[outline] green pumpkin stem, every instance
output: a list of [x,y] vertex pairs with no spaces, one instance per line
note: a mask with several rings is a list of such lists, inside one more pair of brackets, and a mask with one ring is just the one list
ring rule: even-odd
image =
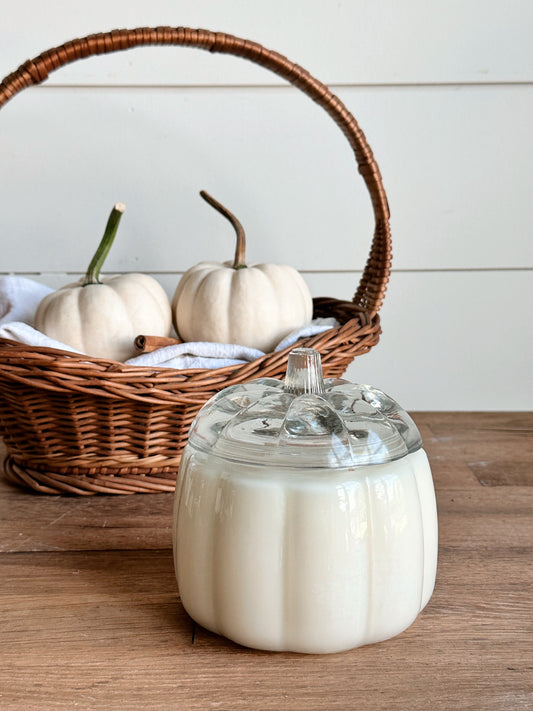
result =
[[104,234],[98,247],[89,265],[83,282],[83,286],[100,283],[100,272],[113,243],[122,215],[125,210],[125,205],[119,202],[113,208],[108,219]]
[[246,268],[245,257],[246,242],[244,229],[238,219],[226,208],[212,197],[206,191],[202,190],[200,194],[203,199],[225,217],[231,223],[235,230],[236,234],[236,247],[233,265],[232,266],[233,269]]

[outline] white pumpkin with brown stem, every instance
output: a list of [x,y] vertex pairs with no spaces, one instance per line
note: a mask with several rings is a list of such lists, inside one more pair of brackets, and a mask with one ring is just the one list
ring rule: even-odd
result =
[[172,303],[174,326],[183,341],[203,341],[238,344],[266,352],[272,351],[279,342],[293,330],[311,322],[313,306],[310,291],[302,276],[292,266],[275,264],[245,264],[245,235],[243,227],[234,215],[204,191],[199,194],[231,222],[236,232],[237,242],[234,261],[221,263],[202,262],[189,269],[182,277],[175,292]]
[[84,278],[75,284],[69,284],[47,295],[38,306],[34,321],[36,329],[86,355],[122,361],[136,354],[133,341],[138,334],[147,333],[159,336],[168,336],[171,328],[171,310],[169,300],[161,285],[153,278],[145,274],[133,273],[100,278],[100,271],[113,242],[125,206],[118,202],[111,212],[103,237]]

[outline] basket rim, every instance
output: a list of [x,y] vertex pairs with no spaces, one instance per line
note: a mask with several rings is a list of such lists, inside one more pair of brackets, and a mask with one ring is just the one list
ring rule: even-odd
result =
[[[311,337],[304,338],[280,351],[269,353],[249,362],[210,369],[183,369],[130,365],[109,359],[95,358],[81,354],[42,346],[31,346],[6,338],[0,338],[0,380],[35,386],[53,392],[77,391],[85,394],[121,399],[126,398],[148,403],[171,405],[177,403],[194,405],[205,402],[205,392],[215,392],[222,387],[227,387],[260,377],[268,377],[286,363],[288,355],[293,348],[302,346],[314,348],[320,352],[324,365],[340,355],[350,360],[365,347],[363,341],[368,340],[368,351],[376,343],[381,332],[380,317],[376,314],[372,317],[365,315],[360,319],[355,318]],[[345,348],[348,343],[353,343],[354,354],[351,359]]]

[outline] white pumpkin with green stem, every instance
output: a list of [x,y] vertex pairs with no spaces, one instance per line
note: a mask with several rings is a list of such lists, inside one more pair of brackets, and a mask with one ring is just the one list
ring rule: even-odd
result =
[[171,328],[171,310],[169,300],[161,285],[153,278],[145,274],[131,273],[100,278],[100,271],[114,240],[125,206],[118,202],[112,210],[102,239],[84,278],[77,283],[67,285],[47,295],[40,303],[35,316],[34,323],[36,329],[86,355],[121,361],[135,355],[134,340],[138,334],[145,333],[167,337]]
[[245,264],[245,232],[237,218],[207,193],[201,190],[200,195],[213,207],[229,220],[235,229],[237,242],[234,261],[221,263],[202,262],[189,269],[182,277],[175,292],[172,303],[174,326],[181,339],[185,341],[205,341],[237,344],[269,352],[290,332],[310,322],[313,309],[312,299],[308,286],[299,272],[291,266],[276,264]]

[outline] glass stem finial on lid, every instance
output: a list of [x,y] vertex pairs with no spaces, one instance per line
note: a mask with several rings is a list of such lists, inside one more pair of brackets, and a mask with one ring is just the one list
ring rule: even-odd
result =
[[295,348],[289,354],[286,375],[284,382],[284,391],[298,395],[309,393],[320,394],[324,392],[324,385],[320,353],[314,349],[304,348]]

